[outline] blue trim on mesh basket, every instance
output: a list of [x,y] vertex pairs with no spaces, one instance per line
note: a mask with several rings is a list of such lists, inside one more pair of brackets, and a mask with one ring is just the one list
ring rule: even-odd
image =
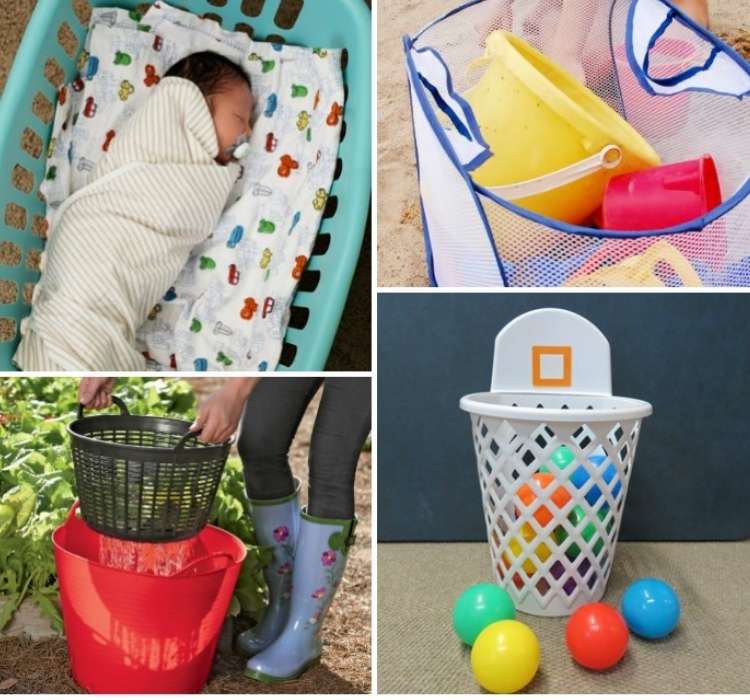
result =
[[[732,58],[750,77],[750,65],[738,52],[680,10],[669,0],[657,0],[670,9],[667,17],[651,39],[646,57],[646,64],[643,68],[636,60],[633,49],[633,31],[635,11],[639,0],[632,0],[627,17],[625,42],[628,61],[633,72],[640,85],[652,96],[671,96],[678,93],[667,95],[654,91],[651,82],[667,87],[671,87],[709,68],[721,52]],[[673,21],[677,21],[697,34],[714,48],[705,66],[691,68],[680,75],[665,79],[655,79],[648,76],[649,54],[658,40],[666,31]],[[750,95],[750,89],[741,95],[705,88],[688,87],[680,92],[696,92],[731,97],[741,100]]]
[[[484,138],[471,106],[463,97],[454,90],[451,72],[444,60],[437,50],[432,47],[426,47],[421,49],[414,49],[418,53],[431,53],[444,68],[447,78],[447,87],[450,97],[456,101],[462,108],[467,123],[460,125],[465,129],[469,128],[470,134],[466,136],[484,148],[485,152],[477,156],[464,166],[467,170],[471,171],[479,167],[493,155],[489,145]],[[424,83],[426,81],[420,73],[420,77]],[[440,107],[441,97],[439,102],[436,98],[436,101]],[[458,125],[454,123],[457,129],[461,130]],[[446,112],[451,119],[450,115]]]
[[718,208],[706,215],[674,227],[650,231],[617,231],[573,225],[546,217],[518,206],[512,202],[501,198],[475,182],[472,187],[479,193],[516,214],[559,232],[601,238],[623,239],[632,238],[645,238],[699,232],[744,201],[750,194],[750,178],[749,178],[737,193]]
[[444,20],[474,5],[484,2],[486,0],[471,0],[443,14],[420,29],[414,36],[409,38],[412,44],[419,40],[422,34]]
[[[418,79],[419,75],[411,55],[411,50],[413,46],[413,39],[407,35],[403,37],[403,41],[409,78],[424,114],[445,152],[468,187],[474,200],[479,215],[482,222],[498,267],[504,287],[509,286],[504,267],[496,247],[485,211],[474,190],[471,178],[462,166],[444,132],[442,127],[436,118],[422,89],[422,83]],[[429,232],[425,223],[425,235],[429,236]],[[485,0],[475,0],[471,4],[484,1]]]
[[[416,146],[416,130],[414,118],[414,110],[412,98],[411,81],[407,67],[407,79],[410,85],[409,94],[409,100],[412,117],[412,131],[415,148],[415,152],[417,175],[420,193],[420,215],[422,220],[423,230],[423,235],[427,268],[430,285],[434,287],[438,286],[434,270],[434,261],[426,216],[425,214],[424,205],[421,194],[421,176],[419,156],[419,152]],[[409,50],[407,45],[408,37],[402,37],[402,40],[405,52]]]

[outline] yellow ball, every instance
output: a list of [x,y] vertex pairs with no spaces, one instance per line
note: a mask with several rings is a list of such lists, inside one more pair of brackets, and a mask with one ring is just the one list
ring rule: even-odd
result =
[[488,625],[476,639],[471,652],[471,665],[475,678],[484,689],[493,693],[515,693],[530,683],[538,670],[540,659],[540,649],[537,637],[527,625],[515,620],[505,620]]
[[[512,538],[509,544],[511,556],[507,557],[512,561],[519,559],[522,555],[522,547],[516,538]],[[545,562],[551,554],[549,547],[543,542],[535,548],[535,553],[541,562]],[[532,542],[536,535],[534,530],[529,523],[525,523],[521,529],[521,535],[527,543]],[[522,565],[523,570],[531,577],[536,571],[536,567],[531,559],[526,559]]]

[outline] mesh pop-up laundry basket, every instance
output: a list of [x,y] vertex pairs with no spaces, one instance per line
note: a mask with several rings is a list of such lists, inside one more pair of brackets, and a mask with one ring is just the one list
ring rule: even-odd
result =
[[[297,0],[172,0],[169,4],[219,21],[225,29],[246,32],[255,39],[315,47],[345,48],[347,102],[335,179],[313,253],[297,289],[278,370],[317,371],[324,369],[344,308],[362,244],[369,203],[371,176],[371,63],[370,14],[363,0],[308,0],[304,3]],[[45,204],[38,197],[39,186],[45,175],[46,149],[51,137],[58,87],[76,77],[76,59],[88,28],[83,6],[133,8],[146,4],[135,0],[40,0],[27,27],[0,102],[0,334],[0,370],[12,370],[11,359],[18,343],[20,321],[29,314],[33,286],[39,278],[39,257],[43,245]],[[71,41],[78,47],[71,56],[64,48]]]
[[597,601],[603,596],[611,568],[642,421],[652,410],[650,404],[639,400],[612,396],[609,342],[593,324],[572,312],[555,309],[540,309],[520,316],[505,327],[496,338],[491,392],[465,395],[459,405],[470,415],[486,524],[495,576],[522,612],[545,616],[566,616],[582,603]]
[[[569,3],[556,0],[472,0],[441,16],[404,41],[410,91],[428,266],[432,284],[447,286],[560,286],[571,283],[614,286],[663,285],[750,286],[750,66],[731,48],[692,21],[667,0],[577,0]],[[666,165],[711,155],[717,164],[725,203],[699,219],[658,231],[606,231],[556,221],[521,207],[475,182],[472,174],[491,157],[502,158],[503,154],[491,154],[465,95],[482,78],[482,70],[468,70],[471,63],[484,55],[486,37],[495,29],[508,30],[571,71],[644,137]]]

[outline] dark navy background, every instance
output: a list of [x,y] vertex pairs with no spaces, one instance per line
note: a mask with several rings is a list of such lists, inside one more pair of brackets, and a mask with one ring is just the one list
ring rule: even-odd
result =
[[585,316],[600,328],[611,344],[614,394],[648,400],[654,406],[654,416],[644,419],[620,538],[643,540],[729,540],[750,537],[750,426],[747,413],[750,383],[750,296],[741,294],[562,294],[431,293],[378,295],[378,536],[380,541],[481,541],[486,539],[468,415],[457,407],[462,394],[489,390],[494,337],[505,324],[521,313],[545,306],[565,308]]

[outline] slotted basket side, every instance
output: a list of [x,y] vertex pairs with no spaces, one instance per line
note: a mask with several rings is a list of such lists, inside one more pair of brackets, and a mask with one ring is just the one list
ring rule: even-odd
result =
[[[364,2],[349,0],[303,0],[172,0],[172,5],[215,19],[227,30],[245,32],[257,40],[345,49],[345,78],[347,98],[336,177],[312,255],[295,296],[278,370],[317,371],[324,369],[341,318],[362,245],[369,204],[371,173],[370,14]],[[29,314],[32,290],[39,277],[39,261],[46,233],[45,206],[37,193],[45,175],[46,152],[51,137],[52,121],[59,87],[77,75],[76,60],[86,36],[90,6],[115,6],[131,10],[144,4],[130,0],[47,0],[38,3],[27,27],[0,102],[0,213],[0,371],[14,370],[11,360],[18,343],[20,321]]]
[[78,420],[69,427],[78,494],[84,519],[97,532],[126,540],[155,542],[181,540],[196,535],[207,523],[229,451],[230,442],[216,446],[203,446],[193,437],[183,440],[191,425],[185,421],[135,416],[99,416]]

